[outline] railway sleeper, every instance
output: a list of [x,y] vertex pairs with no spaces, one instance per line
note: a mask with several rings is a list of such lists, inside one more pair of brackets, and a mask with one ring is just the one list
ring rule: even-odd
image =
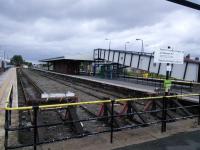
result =
[[[129,120],[136,122],[138,124],[143,124],[147,123],[147,121],[143,114],[138,113],[139,111],[139,110],[135,104],[133,103],[135,102],[127,102],[127,108],[128,106],[127,111],[127,113],[128,116],[127,116]],[[128,114],[132,114],[130,113],[135,113],[138,119],[136,119],[135,115],[128,115]]]
[[[33,130],[31,129],[22,129],[24,130],[19,130],[18,133],[18,140],[20,144],[28,144],[32,143],[33,139]],[[28,112],[26,111],[20,111],[19,114],[19,126],[20,128],[27,127],[32,125],[31,120],[31,119]]]
[[[167,119],[170,119],[171,121],[170,122],[176,121],[172,119],[176,118],[178,116],[185,116],[184,112],[185,113],[186,113],[184,109],[179,109],[181,108],[174,110],[167,110]],[[157,100],[158,101],[153,100],[152,102],[151,100],[151,106],[152,104],[151,109],[152,111],[156,111],[158,107],[161,111],[162,107],[162,105],[161,101]],[[162,112],[152,112],[151,115],[155,117],[157,119],[162,119]],[[169,108],[169,106],[173,106],[173,108],[176,107],[180,107],[181,104],[179,105],[173,101],[171,101],[167,104],[167,108]],[[179,112],[179,113],[177,112],[178,110]]]
[[[69,106],[66,110],[65,118],[66,116],[67,118],[67,119],[71,121],[75,121],[80,120],[77,113],[76,109],[77,108],[73,106]],[[76,134],[81,135],[83,135],[84,132],[83,125],[81,122],[74,122],[71,124],[73,129],[76,133]]]
[[[107,124],[110,125],[110,120],[111,120],[109,116],[111,116],[111,108],[110,104],[108,104],[104,103],[103,106],[103,111],[101,116],[104,117],[106,117],[98,120],[103,121]],[[114,121],[114,127],[118,128],[122,126],[123,126],[121,122],[118,117],[114,117],[113,123]],[[118,114],[115,110],[113,113],[114,116],[117,116]]]
[[175,100],[173,101],[176,106],[179,107],[183,107],[178,109],[180,113],[184,116],[191,116],[192,114],[189,110],[182,105],[178,100]]

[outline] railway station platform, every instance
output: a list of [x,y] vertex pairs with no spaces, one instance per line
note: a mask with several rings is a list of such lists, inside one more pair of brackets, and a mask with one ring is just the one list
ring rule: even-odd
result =
[[[149,86],[148,81],[146,85],[145,84],[135,83],[128,79],[106,79],[95,77],[90,76],[72,75],[67,75],[73,77],[73,78],[77,78],[90,81],[97,82],[99,83],[111,85],[116,87],[120,87],[131,90],[145,92],[143,93],[154,94],[158,93],[155,91],[161,87],[162,86],[158,83],[159,84],[155,86],[156,85],[150,85]],[[199,97],[193,96],[189,97],[184,97],[181,99],[188,101],[198,103],[199,99],[197,98]],[[185,90],[182,90],[179,88],[175,89],[173,89],[173,92],[177,94],[188,94],[191,93]]]
[[9,91],[13,85],[13,107],[16,106],[16,107],[18,106],[17,97],[18,97],[17,94],[17,83],[16,68],[12,68],[10,69],[1,75],[0,76],[0,100],[1,106],[5,107],[5,101],[9,93]]
[[[17,81],[16,72],[16,68],[12,68],[8,70],[0,75],[0,107],[3,108],[5,107],[5,102],[11,88],[12,85],[13,87],[13,106],[18,106],[18,102],[17,89]],[[0,149],[4,149],[4,144],[3,146],[4,138],[4,119],[5,121],[4,111],[1,111],[0,109]]]
[[[95,77],[91,76],[77,75],[71,75],[59,73],[51,71],[35,68],[34,69],[36,70],[43,71],[47,73],[51,73],[53,74],[65,76],[71,78],[83,80],[91,82],[95,82],[100,84],[103,85],[112,86],[116,88],[121,88],[132,91],[137,91],[143,93],[147,93],[147,95],[157,94],[158,93],[157,89],[161,88],[162,85],[160,83],[162,82],[158,82],[157,85],[151,83],[150,85],[148,81],[145,81],[143,82],[147,84],[141,84],[143,81],[139,82],[132,81],[129,79],[125,79],[121,78],[117,79],[108,79]],[[188,94],[192,92],[183,89],[182,91],[181,87],[177,87],[176,89],[173,89],[173,92],[177,94]],[[183,97],[182,99],[187,101],[192,102],[198,103],[199,99],[199,98],[195,96],[190,96],[192,97]]]
[[155,91],[155,87],[153,86],[148,86],[140,84],[133,83],[131,82],[127,82],[118,80],[114,80],[113,78],[113,80],[100,78],[96,77],[80,75],[71,75],[59,73],[51,71],[43,70],[44,69],[33,68],[36,70],[43,71],[48,73],[52,73],[58,75],[60,75],[73,78],[89,81],[94,82],[100,83],[104,85],[110,85],[116,87],[123,88],[131,90],[138,91],[151,94],[155,94],[156,93]]
[[155,87],[153,86],[148,86],[140,84],[132,83],[133,82],[128,82],[120,80],[112,79],[113,80],[109,79],[105,79],[89,76],[83,76],[75,75],[71,75],[72,77],[77,78],[78,78],[91,81],[98,82],[103,84],[107,84],[112,85],[117,87],[121,87],[132,90],[137,91],[141,91],[146,93],[155,94]]

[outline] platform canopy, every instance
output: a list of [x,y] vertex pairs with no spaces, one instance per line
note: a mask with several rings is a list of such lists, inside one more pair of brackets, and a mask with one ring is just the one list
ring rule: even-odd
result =
[[91,62],[94,60],[88,56],[77,55],[79,56],[75,55],[71,56],[72,55],[65,55],[67,56],[63,56],[51,58],[39,60],[41,62],[49,62],[56,61],[60,61],[64,60],[62,61],[67,60],[76,61],[87,62]]

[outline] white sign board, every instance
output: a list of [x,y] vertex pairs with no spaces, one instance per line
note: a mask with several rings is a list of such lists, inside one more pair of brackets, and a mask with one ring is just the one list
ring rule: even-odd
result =
[[184,52],[182,51],[177,51],[169,49],[162,49],[155,51],[154,56],[154,63],[162,63],[177,64],[183,64],[184,60]]

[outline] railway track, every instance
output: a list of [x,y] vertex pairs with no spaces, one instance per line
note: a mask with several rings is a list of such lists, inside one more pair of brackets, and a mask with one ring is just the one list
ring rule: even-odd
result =
[[[74,126],[71,126],[71,123],[66,123],[67,119],[65,117],[66,109],[60,110],[38,111],[38,123],[39,125],[56,124],[59,122],[63,125],[57,125],[53,127],[43,128],[39,128],[38,131],[39,134],[38,139],[41,142],[48,141],[56,139],[60,139],[64,137],[69,137],[75,135],[76,129],[75,131]],[[35,85],[33,85],[27,77],[27,73],[25,76],[21,71],[18,70],[18,79],[19,101],[20,106],[24,106],[29,105],[28,101],[33,99],[36,100],[37,98],[40,99],[40,94],[42,93],[38,91]],[[98,132],[94,130],[97,129],[106,129],[105,125],[101,122],[95,120],[90,123],[85,122],[81,123],[85,132],[87,133],[94,132]],[[33,125],[32,112],[33,111],[21,111],[19,116],[20,126],[21,127],[26,127],[30,125]],[[23,144],[30,144],[33,139],[33,131],[27,130],[21,130],[23,131],[19,131],[19,142]],[[93,113],[86,108],[87,109],[82,109],[82,108],[78,106],[76,110],[80,120],[83,120],[87,118],[91,118],[91,114]],[[91,113],[89,116],[88,112],[90,112]]]
[[[65,78],[60,77],[57,75],[53,75],[40,72],[36,72],[39,74],[42,76],[43,76],[52,80],[56,80],[58,82],[78,91],[80,91],[87,94],[92,96],[98,99],[102,99],[115,98],[122,98],[127,96],[125,95],[123,95],[119,93],[115,93],[110,91],[105,91],[107,90],[102,89],[102,87],[97,87],[91,86],[88,84],[78,83],[68,80]],[[100,92],[101,94],[101,95],[99,94]]]
[[[51,80],[53,80],[65,85],[66,86],[71,88],[76,93],[81,92],[89,95],[95,98],[92,100],[101,99],[110,99],[123,98],[127,98],[127,96],[122,94],[104,90],[102,87],[98,87],[92,86],[88,84],[81,83],[77,83],[58,76],[59,75],[52,75],[40,72],[38,72],[36,73]],[[87,112],[90,116],[96,116],[96,114],[98,114],[99,109],[99,105],[86,105],[86,107],[80,106],[80,108],[81,108]],[[116,107],[116,111],[115,112],[116,114],[120,114],[120,112],[125,104],[121,103],[118,103],[120,106]],[[142,110],[144,106],[144,104],[139,103],[140,106],[137,106]],[[139,124],[137,120],[133,120],[132,119],[131,124],[135,123]],[[125,120],[122,121],[126,123],[125,124],[130,124],[130,121],[129,121],[125,119]],[[117,119],[119,123],[120,122],[121,122],[121,119]],[[80,101],[87,100],[85,99],[80,99]],[[152,118],[151,117],[147,117],[146,119]],[[120,124],[124,124],[124,123],[120,123]],[[120,107],[121,105],[123,107]],[[145,117],[144,115],[143,117]],[[102,94],[99,94],[100,93]]]
[[[49,92],[53,91],[54,93],[58,87],[58,92],[67,90],[73,92],[78,96],[80,101],[90,100],[107,99],[124,98],[128,96],[122,94],[107,90],[100,87],[94,86],[88,84],[71,81],[68,79],[61,77],[57,75],[52,75],[44,73],[27,70],[18,71],[19,85],[18,83],[19,90],[19,94],[21,101],[19,101],[21,107],[22,106],[29,105],[28,101],[33,100],[41,100],[41,91]],[[54,109],[56,110],[39,111],[38,118],[38,125],[57,124],[58,121],[61,124],[51,127],[43,128],[39,128],[38,131],[39,134],[38,139],[40,141],[47,141],[59,139],[66,137],[74,136],[76,133],[75,125],[74,127],[68,120],[69,118],[66,117],[67,109]],[[100,120],[90,119],[93,118],[98,117],[100,106],[98,105],[83,105],[85,106],[76,107],[75,113],[77,114],[79,120],[90,120],[90,122],[81,122],[84,133],[96,133],[102,130],[109,130],[109,119],[105,120]],[[160,119],[160,114],[155,115],[151,114],[144,114],[140,115],[138,112],[144,110],[144,103],[136,104],[138,103],[132,103],[131,106],[137,114],[133,116],[121,117],[115,117],[114,124],[118,127],[129,125],[138,124],[144,123],[145,121],[150,122]],[[26,126],[32,123],[32,112],[25,111],[21,113],[20,118],[21,125]],[[25,131],[20,132],[22,138],[21,142],[27,141],[26,142],[32,141],[32,131],[23,130]],[[122,110],[125,105],[124,103],[119,103],[115,105],[115,115],[120,115]],[[176,112],[171,112],[175,117],[177,116]],[[105,105],[108,107],[108,114],[110,110],[109,105]]]

